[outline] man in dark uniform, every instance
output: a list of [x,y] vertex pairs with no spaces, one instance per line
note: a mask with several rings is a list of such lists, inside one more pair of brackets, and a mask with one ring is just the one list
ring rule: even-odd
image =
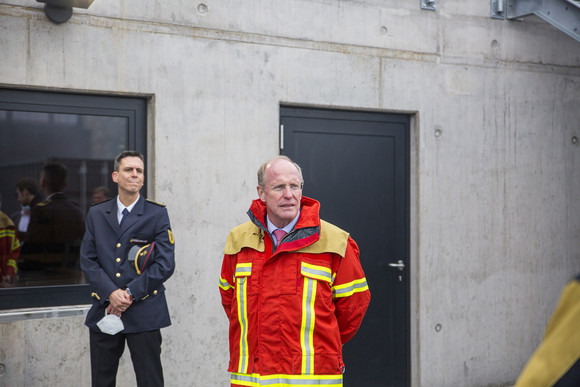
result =
[[84,218],[78,206],[63,192],[67,186],[68,168],[63,164],[56,161],[46,161],[41,174],[40,185],[47,199],[32,207],[26,240],[25,238],[21,252],[21,280],[25,283],[38,280],[45,281],[53,280],[57,282],[82,282],[79,264],[79,251],[84,232]]
[[[167,211],[164,205],[147,200],[138,194],[144,183],[144,158],[139,152],[126,151],[116,156],[112,178],[118,186],[118,197],[92,206],[87,216],[86,230],[81,249],[81,266],[92,289],[93,305],[87,315],[85,324],[89,326],[92,386],[114,386],[120,357],[123,353],[126,341],[130,351],[138,386],[163,386],[163,376],[161,360],[161,329],[171,324],[163,284],[174,273],[174,240]],[[119,315],[125,329],[116,334],[104,333],[97,324],[106,314]]]

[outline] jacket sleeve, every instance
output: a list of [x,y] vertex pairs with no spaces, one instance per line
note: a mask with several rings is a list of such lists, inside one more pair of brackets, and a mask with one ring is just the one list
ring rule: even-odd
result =
[[219,289],[221,297],[222,305],[228,318],[230,318],[232,301],[234,290],[234,272],[233,268],[235,259],[232,255],[225,254],[223,259],[219,282]]
[[97,299],[101,304],[105,304],[110,294],[118,288],[103,269],[98,261],[98,256],[94,233],[95,229],[94,222],[94,210],[92,207],[87,215],[85,232],[81,246],[80,257],[80,262],[81,268],[85,274],[87,280],[91,285],[93,289],[93,297]]
[[333,283],[333,295],[336,308],[335,313],[339,326],[342,344],[344,344],[354,336],[361,324],[369,304],[370,300],[370,294],[365,275],[361,266],[359,258],[359,251],[358,247],[353,239],[349,237],[345,255],[341,260],[336,276]]
[[528,361],[516,382],[515,387],[544,386],[580,386],[580,332],[578,328],[580,324],[580,286],[580,275],[577,279],[566,285],[555,310],[547,326],[543,340]]
[[156,219],[154,243],[155,260],[143,273],[127,284],[134,298],[137,302],[155,290],[160,288],[165,281],[170,278],[175,269],[174,245],[174,241],[167,209],[162,206],[156,214]]

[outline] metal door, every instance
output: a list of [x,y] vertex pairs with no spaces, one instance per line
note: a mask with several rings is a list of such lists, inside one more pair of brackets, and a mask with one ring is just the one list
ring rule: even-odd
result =
[[321,201],[321,217],[349,232],[359,246],[361,262],[371,291],[371,303],[362,325],[354,339],[344,345],[343,352],[346,369],[344,376],[345,387],[410,386],[409,259],[409,214],[410,210],[409,191],[409,115],[287,107],[281,107],[281,153],[289,156],[302,167],[305,181],[304,195]]

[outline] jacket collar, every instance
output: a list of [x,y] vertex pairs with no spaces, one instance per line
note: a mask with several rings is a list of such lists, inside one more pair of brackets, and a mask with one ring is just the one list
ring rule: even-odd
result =
[[[301,200],[301,207],[300,216],[293,231],[285,238],[283,243],[278,246],[277,252],[282,251],[294,251],[312,244],[316,242],[320,236],[320,222],[319,213],[320,203],[313,199],[303,196]],[[253,223],[267,234],[268,230],[266,220],[267,209],[265,203],[260,199],[254,199],[247,213]]]
[[107,219],[111,227],[119,232],[119,235],[121,235],[135,223],[138,221],[139,217],[143,215],[145,206],[145,200],[143,196],[140,196],[138,200],[132,210],[130,215],[123,223],[122,227],[119,229],[119,224],[117,216],[117,200],[111,200],[106,204],[102,204],[107,206],[105,210],[107,213]]

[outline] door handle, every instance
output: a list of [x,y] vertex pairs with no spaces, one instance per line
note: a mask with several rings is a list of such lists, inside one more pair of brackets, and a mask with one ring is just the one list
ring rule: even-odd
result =
[[397,263],[389,263],[388,266],[391,267],[397,268],[401,271],[403,271],[405,267],[405,265],[403,261],[402,260],[398,260]]

